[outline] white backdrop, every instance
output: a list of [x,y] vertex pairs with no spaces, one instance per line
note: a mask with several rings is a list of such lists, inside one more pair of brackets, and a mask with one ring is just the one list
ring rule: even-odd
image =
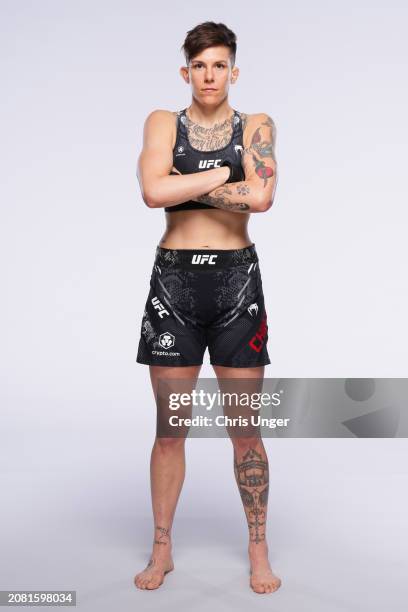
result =
[[[155,108],[178,110],[190,104],[190,91],[177,73],[183,59],[180,48],[187,30],[205,20],[224,21],[238,36],[237,64],[242,74],[230,93],[230,104],[242,113],[268,112],[277,124],[278,189],[272,210],[252,218],[249,230],[260,257],[270,332],[268,377],[403,377],[407,375],[407,186],[405,173],[407,132],[407,9],[404,1],[284,2],[232,2],[208,0],[197,6],[190,3],[111,1],[1,1],[1,204],[0,245],[2,259],[0,316],[1,338],[3,478],[9,492],[4,508],[5,535],[15,563],[6,564],[2,588],[89,587],[88,609],[105,609],[91,599],[118,595],[114,578],[110,590],[104,573],[116,572],[129,606],[137,595],[128,590],[128,572],[139,569],[151,543],[147,471],[155,420],[146,367],[135,363],[140,326],[156,245],[164,229],[164,212],[149,210],[142,202],[135,173],[145,117]],[[115,567],[98,567],[98,546],[106,525],[90,538],[88,552],[65,562],[64,570],[40,557],[34,575],[25,540],[50,525],[52,512],[59,527],[66,513],[65,534],[104,515],[126,517],[108,545],[115,549]],[[190,468],[202,480],[189,481],[179,515],[186,520],[194,513],[187,500],[215,491],[219,515],[214,528],[204,521],[204,530],[214,533],[230,515],[229,502],[240,527],[236,530],[245,548],[244,525],[230,470],[229,489],[211,479],[221,460],[227,478],[231,453],[226,441],[196,441],[190,444]],[[337,469],[350,469],[357,479],[363,441],[337,441],[269,441],[271,469],[280,471],[282,491],[298,491],[299,474],[286,469],[294,454],[301,463],[306,452],[312,471],[322,467],[321,454],[326,446],[339,453],[327,469],[335,487]],[[382,457],[385,481],[396,496],[407,484],[405,441],[365,441],[363,456]],[[301,558],[294,542],[285,568],[288,540],[279,496],[274,500],[281,520],[277,571],[287,576],[293,571],[298,580],[283,609],[297,608],[295,593],[306,593],[311,577],[302,585],[293,557]],[[301,489],[315,503],[320,490]],[[389,526],[400,504],[388,508]],[[22,523],[32,524],[37,527],[23,536]],[[325,597],[312,605],[328,610]],[[132,567],[122,568],[124,549]],[[403,523],[401,518],[394,536],[396,545]],[[389,480],[398,464],[399,481]],[[57,489],[61,507],[51,504]],[[208,470],[199,469],[205,452]],[[381,596],[368,588],[363,597]],[[201,373],[213,375],[207,363]],[[384,604],[390,593],[384,586]],[[373,505],[378,503],[373,487]]]

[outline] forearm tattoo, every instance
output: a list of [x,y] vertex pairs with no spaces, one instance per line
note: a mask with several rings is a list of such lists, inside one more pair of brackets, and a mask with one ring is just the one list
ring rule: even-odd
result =
[[269,485],[269,474],[268,461],[266,456],[263,458],[261,454],[251,447],[245,454],[239,462],[235,451],[234,456],[234,471],[247,519],[250,537],[250,542],[259,543],[265,540],[265,532]]
[[241,195],[245,195],[249,194],[250,190],[248,186],[244,184],[240,185],[237,185],[237,189],[236,187],[237,192]]
[[158,526],[154,529],[160,533],[155,537],[154,543],[157,544],[163,545],[167,545],[170,537],[170,530],[171,529]]
[[[228,185],[224,185],[209,194],[205,194],[197,197],[197,201],[206,203],[220,209],[236,212],[248,212],[250,209],[250,204],[243,202],[231,202],[230,200],[231,196],[234,196],[234,191]],[[242,196],[250,193],[249,187],[243,185],[239,185],[235,190],[237,194]],[[239,191],[239,187],[241,187],[241,191]]]

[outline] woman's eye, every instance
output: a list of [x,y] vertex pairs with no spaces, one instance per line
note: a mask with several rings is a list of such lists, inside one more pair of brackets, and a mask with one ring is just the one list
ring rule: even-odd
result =
[[[195,64],[193,67],[196,69],[201,68],[204,66],[201,64]],[[221,69],[225,68],[225,65],[223,64],[216,64],[216,67]]]

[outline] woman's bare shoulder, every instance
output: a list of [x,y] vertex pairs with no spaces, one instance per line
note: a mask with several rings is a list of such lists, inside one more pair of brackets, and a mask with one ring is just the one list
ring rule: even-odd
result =
[[272,143],[274,143],[276,139],[276,127],[272,118],[266,113],[254,113],[250,114],[240,113],[243,127],[243,142],[245,149],[253,145],[254,141],[264,138],[270,138]]
[[177,127],[177,117],[180,111],[172,111],[160,109],[156,109],[150,112],[145,121],[145,130],[151,131],[155,133],[169,134],[173,147],[175,143]]
[[161,123],[166,121],[170,122],[174,122],[175,117],[176,118],[180,111],[172,111],[160,109],[156,109],[151,111],[147,117],[146,121],[160,122]]
[[276,126],[271,116],[266,113],[255,113],[249,114],[240,112],[240,116],[242,121],[243,127],[244,128],[249,125],[253,125],[258,124],[256,125],[264,124],[272,126]]

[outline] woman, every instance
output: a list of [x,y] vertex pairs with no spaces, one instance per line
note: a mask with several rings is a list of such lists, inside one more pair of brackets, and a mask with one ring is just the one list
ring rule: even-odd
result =
[[[162,110],[152,111],[145,123],[143,148],[138,165],[138,177],[144,201],[149,208],[165,208],[166,229],[157,249],[142,325],[137,361],[149,365],[152,387],[156,398],[159,380],[183,379],[194,388],[207,346],[217,379],[253,379],[257,384],[262,382],[265,365],[270,362],[267,350],[267,324],[257,252],[247,230],[250,213],[267,212],[272,205],[276,186],[275,125],[267,114],[246,115],[233,110],[228,101],[229,85],[237,81],[239,70],[235,65],[236,37],[224,24],[206,22],[189,31],[183,46],[186,62],[179,74],[192,88],[192,102],[188,108],[175,113]],[[136,586],[143,589],[156,589],[163,581],[164,575],[174,568],[171,552],[171,528],[185,473],[184,438],[158,436],[154,443],[151,460],[151,479],[154,525],[153,551],[148,566],[134,578]],[[232,437],[235,474],[248,522],[249,536],[250,585],[257,593],[271,593],[280,586],[280,579],[271,571],[265,534],[268,488],[268,460],[260,437]]]

